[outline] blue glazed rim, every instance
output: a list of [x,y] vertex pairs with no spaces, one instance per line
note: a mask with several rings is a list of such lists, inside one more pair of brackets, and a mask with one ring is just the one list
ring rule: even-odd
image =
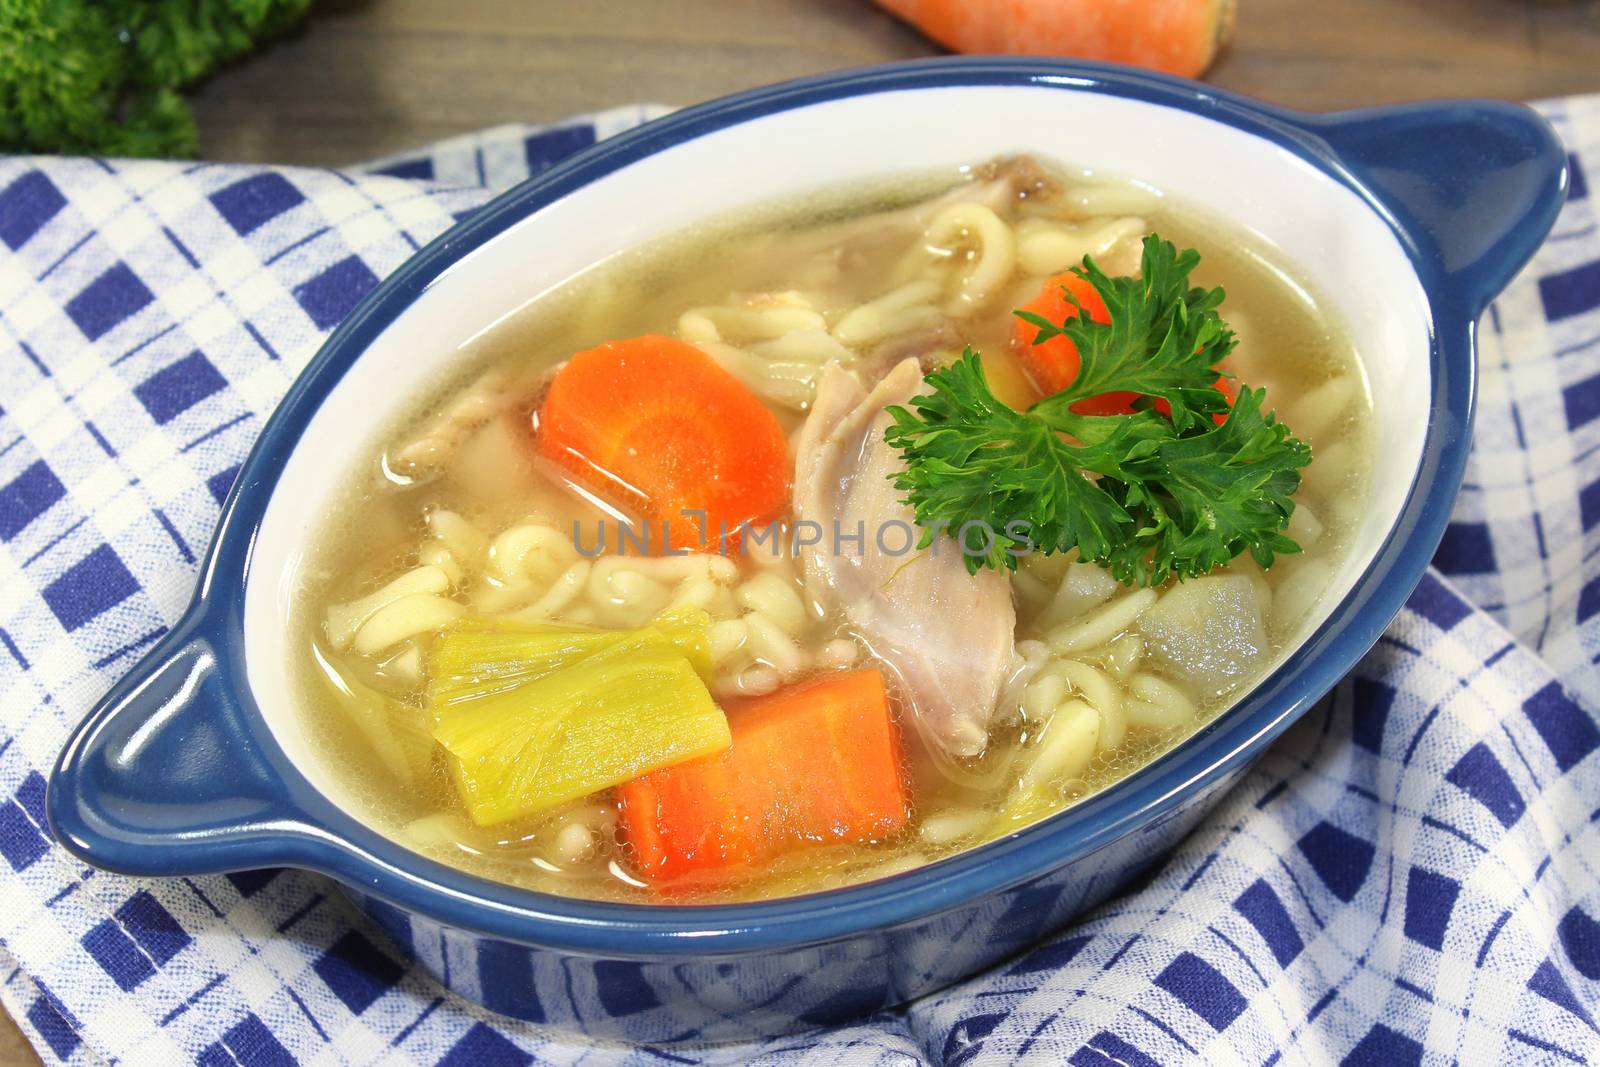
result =
[[[98,867],[164,876],[287,865],[315,870],[405,909],[469,931],[560,950],[621,956],[738,954],[800,946],[903,926],[1040,877],[1180,809],[1188,797],[1242,768],[1348,672],[1387,626],[1421,578],[1440,539],[1462,474],[1470,437],[1475,385],[1474,320],[1543,241],[1565,196],[1565,154],[1546,123],[1525,107],[1481,101],[1413,105],[1324,115],[1296,113],[1176,78],[1107,65],[1028,58],[951,58],[862,69],[759,89],[689,108],[596,145],[508,191],[425,247],[374,289],[333,333],[268,422],[227,500],[192,604],[182,620],[76,730],[51,777],[47,808],[53,831],[66,847]],[[1431,387],[1423,464],[1394,528],[1355,588],[1310,639],[1244,700],[1171,752],[1111,788],[1016,834],[884,881],[766,902],[708,906],[625,905],[549,896],[478,878],[413,853],[332,806],[289,762],[262,720],[244,681],[243,596],[253,542],[282,466],[321,401],[368,346],[441,272],[526,216],[613,171],[685,141],[776,112],[882,92],[953,87],[1045,87],[1128,98],[1186,111],[1266,139],[1352,190],[1390,226],[1415,268],[1431,312]],[[148,688],[152,677],[195,646],[215,650],[221,702],[208,710],[234,747],[208,772],[225,783],[240,752],[266,770],[239,826],[189,830],[178,822],[139,835],[108,816],[93,793],[104,772],[93,762],[119,708]],[[1491,239],[1453,233],[1449,227],[1476,174],[1497,168],[1517,176],[1512,197],[1500,186]],[[1462,176],[1460,149],[1468,144],[1477,169]]]

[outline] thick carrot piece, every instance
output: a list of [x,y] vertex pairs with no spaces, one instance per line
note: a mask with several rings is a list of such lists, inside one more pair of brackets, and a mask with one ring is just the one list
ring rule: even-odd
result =
[[[1066,388],[1076,378],[1080,365],[1079,353],[1073,340],[1059,334],[1040,344],[1032,343],[1038,328],[1019,318],[1013,327],[1013,347],[1019,359],[1041,392],[1048,395]],[[1020,309],[1040,316],[1054,324],[1080,315],[1079,307],[1088,312],[1092,322],[1109,323],[1109,312],[1098,291],[1085,279],[1069,271],[1047,279],[1038,295]],[[1111,415],[1131,413],[1140,394],[1130,392],[1109,392],[1071,404],[1072,412],[1089,415]],[[1215,386],[1231,403],[1237,394],[1237,387],[1231,378],[1221,376]],[[1158,398],[1154,407],[1163,414],[1170,414],[1170,404]],[[1213,418],[1220,424],[1226,417],[1219,414]],[[1068,291],[1078,304],[1068,299]]]
[[618,787],[622,821],[638,876],[658,885],[694,873],[711,874],[752,867],[805,844],[880,841],[905,827],[911,810],[898,739],[882,677],[875,669],[822,676],[763,697],[731,702],[725,709],[734,741],[727,751],[653,772]]
[[[1057,335],[1040,344],[1032,343],[1038,328],[1019,318],[1014,321],[1014,344],[1019,358],[1040,390],[1047,395],[1058,392],[1071,384],[1078,374],[1080,359],[1075,343],[1067,336]],[[1102,323],[1110,322],[1108,309],[1099,293],[1089,281],[1069,271],[1048,278],[1037,295],[1020,309],[1040,316],[1055,324],[1080,315],[1079,307],[1088,313],[1092,321]],[[1070,408],[1079,414],[1102,415],[1128,413],[1139,394],[1128,392],[1114,392],[1084,399]],[[1067,298],[1069,291],[1077,305]]]
[[939,43],[961,52],[1054,55],[1119,62],[1195,78],[1205,70],[1232,33],[1236,0],[877,0],[879,5],[910,22]]
[[762,524],[779,516],[787,505],[791,466],[785,435],[775,416],[739,381],[698,348],[665,336],[647,335],[629,340],[610,342],[574,355],[552,380],[537,416],[537,449],[584,486],[651,525],[652,551],[663,550],[660,523],[669,523],[671,548],[716,550],[720,530],[735,531],[741,523]]

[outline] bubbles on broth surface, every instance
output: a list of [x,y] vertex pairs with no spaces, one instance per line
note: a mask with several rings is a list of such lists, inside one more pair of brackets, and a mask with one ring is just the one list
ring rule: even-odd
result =
[[[1019,663],[995,716],[988,751],[976,760],[954,760],[923,740],[900,700],[894,699],[913,805],[910,827],[885,841],[798,848],[745,877],[663,893],[641,883],[609,793],[487,828],[472,824],[438,748],[395,751],[371,732],[387,713],[428,722],[424,678],[431,632],[420,632],[368,656],[327,646],[326,611],[373,594],[420,567],[437,566],[453,575],[443,597],[476,614],[488,603],[516,617],[571,584],[554,622],[632,627],[672,603],[690,603],[710,612],[723,696],[789,684],[871,657],[870,642],[809,595],[798,571],[742,557],[734,574],[669,575],[647,561],[613,570],[630,575],[625,595],[598,581],[595,561],[577,553],[505,567],[492,553],[518,529],[591,530],[605,515],[532,459],[530,418],[544,377],[571,354],[609,339],[675,331],[689,309],[759,307],[775,293],[820,317],[827,334],[850,312],[924,276],[938,283],[926,313],[907,316],[905,332],[851,350],[855,373],[870,377],[900,355],[949,360],[967,343],[981,349],[996,392],[1017,405],[1029,402],[1031,387],[1011,353],[1012,307],[1040,288],[1042,274],[1020,265],[982,308],[951,311],[956,274],[980,252],[959,233],[949,257],[927,253],[929,204],[983,202],[1010,230],[1080,235],[1125,218],[1141,222],[1119,242],[1152,231],[1203,256],[1193,284],[1227,287],[1222,313],[1241,338],[1223,368],[1268,391],[1267,405],[1298,431],[1300,418],[1316,456],[1295,499],[1303,557],[1286,557],[1265,574],[1246,558],[1225,569],[1249,581],[1269,639],[1252,677],[1275,662],[1343,558],[1365,494],[1372,449],[1369,400],[1362,370],[1334,315],[1302,287],[1279,258],[1241,232],[1135,186],[1094,176],[977,167],[816,193],[618,253],[474,337],[436,381],[382,427],[318,535],[318,549],[300,572],[294,677],[305,726],[364,818],[420,852],[486,877],[555,893],[616,900],[738,900],[820,890],[896,873],[1014,831],[1141,768],[1225,709],[1250,682],[1219,696],[1203,695],[1152,657],[1137,619],[1102,637],[1073,638],[1064,631],[1132,595],[1127,589],[1069,588],[1063,560],[1023,567],[1011,582],[1019,619],[1016,638],[1038,661]],[[1025,797],[1017,789],[1040,754],[1062,748],[1063,708],[1088,701],[1100,678],[1113,689],[1117,712],[1096,707],[1095,750],[1071,749],[1061,771]],[[365,717],[317,665],[313,645],[390,712]],[[802,340],[724,336],[722,342],[748,353],[802,351]],[[768,404],[793,442],[806,405]],[[460,519],[459,536],[443,537],[428,518],[443,511]],[[1137,263],[1136,250],[1119,243],[1104,258]],[[1053,672],[1067,681],[1043,683],[1029,700],[1029,683]]]

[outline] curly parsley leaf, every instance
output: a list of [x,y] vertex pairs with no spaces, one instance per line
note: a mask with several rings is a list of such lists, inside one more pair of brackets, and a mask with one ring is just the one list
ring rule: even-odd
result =
[[[885,432],[886,442],[902,451],[908,462],[894,482],[905,493],[925,531],[947,530],[962,541],[970,572],[985,564],[998,569],[1016,564],[1008,549],[1029,547],[1029,542],[1078,546],[1083,558],[1107,558],[1125,539],[1133,518],[1117,500],[1083,476],[1088,453],[1065,442],[1046,420],[1033,414],[1019,412],[995,398],[987,383],[979,356],[969,348],[959,361],[926,377],[934,392],[911,398],[915,413],[897,405],[888,409],[893,421]],[[979,539],[991,531],[995,534],[987,549]]]
[[[1017,312],[1018,317],[1038,328],[1034,345],[1062,335],[1071,340],[1081,362],[1074,380],[1063,390],[1042,401],[1040,406],[1065,408],[1087,398],[1110,392],[1136,392],[1168,401],[1173,422],[1181,433],[1205,417],[1226,411],[1226,400],[1214,387],[1219,374],[1214,365],[1232,351],[1237,340],[1217,312],[1225,296],[1223,289],[1189,288],[1188,277],[1201,258],[1194,249],[1178,252],[1174,245],[1152,234],[1145,238],[1138,277],[1109,277],[1088,257],[1072,271],[1089,282],[1103,299],[1111,321],[1098,323],[1083,312],[1056,325],[1033,313]],[[1070,290],[1064,290],[1069,301],[1078,304]]]
[[194,156],[199,148],[193,116],[179,91],[296,23],[307,13],[308,0],[0,0],[0,152],[63,153],[129,156]]
[[[1261,408],[1265,392],[1242,386],[1232,408],[1214,387],[1219,375],[1213,364],[1234,348],[1234,336],[1217,313],[1223,290],[1188,288],[1188,276],[1200,257],[1153,236],[1146,239],[1141,278],[1109,278],[1086,257],[1081,273],[1105,299],[1111,322],[1098,324],[1082,313],[1058,325],[1024,314],[1040,330],[1035,344],[1063,334],[1077,346],[1082,365],[1068,387],[1020,413],[993,396],[978,354],[969,349],[958,362],[926,376],[932,391],[891,410],[886,439],[907,461],[895,480],[925,530],[949,530],[961,542],[969,570],[1013,568],[1026,551],[1077,552],[1080,559],[1104,565],[1121,582],[1145,586],[1204,574],[1247,551],[1263,566],[1300,548],[1283,533],[1311,449]],[[1146,406],[1127,415],[1087,415],[1070,410],[1077,401],[1111,391],[1128,391],[1166,400],[1170,416]]]

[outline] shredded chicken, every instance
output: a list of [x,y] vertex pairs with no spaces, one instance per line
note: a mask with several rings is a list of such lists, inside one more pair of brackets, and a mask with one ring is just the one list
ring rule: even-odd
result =
[[876,344],[868,350],[862,363],[856,370],[872,383],[908,358],[916,359],[923,374],[942,366],[941,353],[959,354],[967,344],[967,339],[956,323],[944,317],[935,327],[913,333],[897,335]]
[[441,466],[466,437],[508,408],[514,395],[511,385],[512,373],[505,366],[497,366],[484,373],[469,386],[455,394],[443,408],[433,414],[411,438],[391,451],[388,461],[395,469],[409,474]]
[[[969,575],[955,541],[944,536],[924,551],[915,551],[914,517],[890,479],[902,466],[901,456],[883,441],[888,405],[903,404],[925,388],[916,358],[901,361],[868,393],[853,375],[832,364],[823,372],[815,404],[801,432],[796,453],[796,519],[818,525],[822,542],[802,551],[803,567],[812,595],[843,614],[876,655],[898,676],[909,709],[927,738],[952,756],[969,757],[983,752],[997,699],[1014,663],[1015,612],[1007,579],[992,569]],[[836,529],[847,537],[864,530],[862,543],[835,538]]]

